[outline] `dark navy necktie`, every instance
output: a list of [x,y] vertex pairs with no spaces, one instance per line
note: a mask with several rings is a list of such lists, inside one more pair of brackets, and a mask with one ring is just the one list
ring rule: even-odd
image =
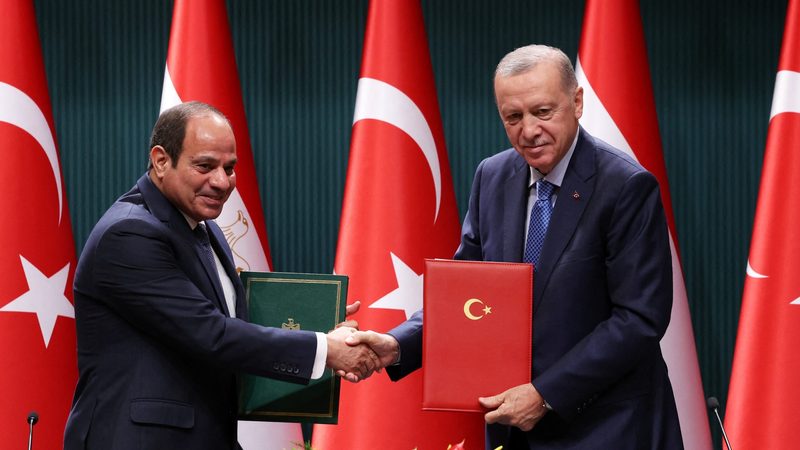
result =
[[206,227],[204,223],[198,223],[193,232],[197,238],[207,263],[209,263],[212,270],[216,273],[216,262],[214,256],[213,250],[211,246],[209,236]]
[[526,244],[523,256],[523,262],[533,263],[536,270],[543,246],[546,233],[552,213],[552,206],[551,197],[556,186],[544,180],[540,180],[536,182],[538,196],[532,207]]
[[[223,301],[229,312],[231,317],[235,317],[236,311],[235,298],[236,300],[235,292],[230,292],[233,297],[229,298],[225,293],[225,289],[226,283],[230,284],[227,280],[223,282],[222,276],[226,276],[219,271],[212,246],[211,246],[207,228],[204,223],[199,223],[193,231],[197,239],[200,246],[203,257],[209,265],[216,289],[223,289],[219,291],[223,296]],[[235,288],[231,285],[231,290]]]

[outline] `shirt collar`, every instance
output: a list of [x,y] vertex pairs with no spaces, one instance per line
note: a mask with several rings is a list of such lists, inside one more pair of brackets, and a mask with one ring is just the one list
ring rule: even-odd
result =
[[179,211],[183,216],[186,220],[190,227],[190,229],[194,230],[197,226],[199,223],[181,211],[179,209]]

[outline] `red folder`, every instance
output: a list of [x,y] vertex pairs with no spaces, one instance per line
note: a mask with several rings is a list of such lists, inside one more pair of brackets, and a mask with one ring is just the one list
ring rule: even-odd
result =
[[423,369],[423,410],[470,411],[483,412],[477,397],[496,395],[508,389],[531,381],[533,266],[528,264],[427,259],[425,263],[424,286]]

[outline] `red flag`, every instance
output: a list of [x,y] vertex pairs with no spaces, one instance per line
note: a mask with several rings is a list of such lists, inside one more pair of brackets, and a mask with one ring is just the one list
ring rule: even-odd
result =
[[[452,258],[459,241],[459,223],[421,8],[418,0],[372,0],[370,4],[352,134],[351,147],[335,267],[336,273],[350,275],[350,299],[362,301],[362,309],[356,317],[361,328],[387,331],[422,307],[422,275],[425,257]],[[446,449],[448,444],[466,439],[465,448],[483,448],[483,418],[481,414],[422,412],[422,371],[418,371],[395,384],[382,373],[356,385],[343,383],[338,426],[317,425],[314,430],[314,448],[362,450],[380,448],[413,449]]]
[[653,96],[642,24],[637,0],[617,0],[609,1],[587,0],[576,71],[580,84],[584,89],[584,112],[580,123],[589,133],[630,154],[658,178],[669,227],[672,255],[673,277],[673,302],[671,322],[661,344],[675,395],[684,444],[687,449],[711,449],[711,443],[704,397],[688,303],[679,257],[676,231]]
[[33,5],[30,0],[0,0],[0,147],[7,170],[0,180],[0,209],[3,215],[0,224],[0,271],[4,280],[0,284],[0,404],[0,434],[3,448],[26,448],[29,428],[25,420],[31,410],[37,411],[40,418],[35,427],[35,448],[62,448],[63,434],[77,377],[76,342],[72,288],[76,259],[65,188],[61,172],[50,103]]
[[781,448],[793,447],[800,421],[795,405],[800,399],[800,384],[796,381],[800,369],[800,353],[797,348],[800,337],[800,270],[796,262],[800,254],[800,208],[800,125],[800,0],[791,0],[788,5],[782,50],[775,85],[760,187],[745,281],[738,333],[734,355],[725,423],[731,442],[737,450]]
[[[175,0],[161,107],[162,111],[181,102],[197,100],[210,104],[219,109],[230,120],[236,139],[238,161],[236,167],[237,185],[216,221],[222,228],[233,253],[237,267],[242,270],[267,271],[272,268],[266,230],[259,192],[238,74],[224,0]],[[239,423],[239,440],[244,449],[273,449],[294,448],[294,444],[303,440],[299,424],[244,422]]]

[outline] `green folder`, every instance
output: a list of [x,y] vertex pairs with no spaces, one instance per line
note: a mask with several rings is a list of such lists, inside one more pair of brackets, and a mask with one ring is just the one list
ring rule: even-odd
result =
[[[250,272],[242,271],[240,275],[245,288],[250,322],[266,326],[294,330],[327,332],[344,320],[348,278],[340,275],[267,272]],[[336,424],[338,420],[338,409],[340,386],[338,378],[329,368],[320,379],[310,381],[307,386],[253,375],[242,375],[239,394],[239,418],[243,420],[260,421],[305,422]]]

